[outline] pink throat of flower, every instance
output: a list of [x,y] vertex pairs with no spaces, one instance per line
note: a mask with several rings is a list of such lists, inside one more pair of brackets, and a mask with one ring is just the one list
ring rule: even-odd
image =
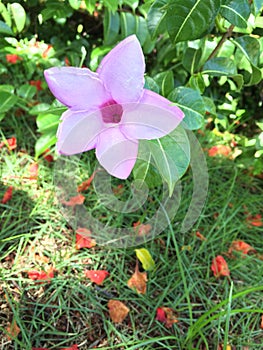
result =
[[120,122],[122,117],[123,111],[123,110],[122,106],[115,101],[114,100],[110,100],[105,103],[100,107],[102,115],[102,120],[103,118],[104,123],[116,123],[116,124]]

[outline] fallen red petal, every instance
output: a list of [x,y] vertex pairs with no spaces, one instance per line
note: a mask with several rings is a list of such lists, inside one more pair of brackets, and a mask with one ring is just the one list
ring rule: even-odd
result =
[[249,226],[251,225],[254,226],[259,227],[263,226],[262,218],[261,214],[257,214],[253,216],[251,215],[247,216],[246,220]]
[[252,246],[241,240],[237,240],[232,242],[230,247],[228,251],[229,255],[230,254],[234,251],[242,252],[244,254],[248,254],[250,252],[256,252],[256,251]]
[[67,201],[62,201],[61,203],[67,206],[74,206],[83,204],[85,199],[85,196],[84,196],[80,194],[79,195],[72,197]]
[[10,185],[4,194],[2,199],[1,202],[3,204],[7,203],[10,199],[11,201],[13,189],[12,185],[11,187]]
[[60,349],[62,350],[78,350],[78,345],[76,344],[75,344],[70,347]]
[[36,180],[38,177],[38,163],[35,162],[33,163],[29,166],[29,179],[32,180]]
[[0,148],[1,148],[6,145],[7,146],[9,150],[14,150],[17,146],[17,139],[14,137],[10,137],[12,138],[6,139],[6,141],[2,141],[0,144]]
[[[81,234],[77,233],[76,234],[76,249],[78,250],[84,248],[91,248],[95,246],[96,246],[96,241],[90,237],[86,236],[83,236],[84,233]],[[85,235],[91,235],[91,231],[90,231],[86,229]],[[80,232],[80,229],[78,229],[77,232]]]
[[90,186],[94,178],[97,171],[94,171],[92,175],[86,180],[79,185],[77,189],[78,192],[82,192],[88,189]]
[[211,269],[212,270],[215,277],[218,278],[222,276],[229,276],[230,274],[230,272],[227,263],[223,257],[224,256],[219,255],[218,256],[214,258],[212,262]]
[[84,272],[86,277],[90,279],[90,280],[98,285],[104,284],[103,283],[104,281],[107,276],[109,276],[109,272],[105,270],[87,270],[85,271]]

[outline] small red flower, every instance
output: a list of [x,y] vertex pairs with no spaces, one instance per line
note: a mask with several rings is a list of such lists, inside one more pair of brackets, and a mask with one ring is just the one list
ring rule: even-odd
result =
[[225,156],[223,157],[228,157],[231,152],[231,148],[229,146],[221,145],[211,147],[208,151],[208,155],[211,157],[217,156],[220,155]]
[[38,91],[39,91],[43,90],[41,85],[42,83],[42,81],[40,80],[31,80],[30,79],[29,84],[36,87]]
[[224,256],[218,255],[217,257],[213,259],[211,267],[211,271],[212,270],[215,277],[218,278],[222,276],[229,276],[230,274],[230,272],[227,263],[223,257]]
[[86,277],[90,279],[90,280],[98,285],[104,284],[103,283],[104,281],[107,276],[109,276],[109,272],[105,270],[87,270],[84,272]]
[[54,159],[53,155],[52,155],[48,152],[50,152],[50,149],[48,149],[44,151],[43,156],[43,157],[46,161],[50,163],[54,161]]
[[11,186],[10,185],[4,194],[3,199],[2,197],[1,203],[4,204],[8,202],[10,199],[11,201],[12,195],[13,187]]
[[252,246],[243,241],[239,240],[232,242],[230,247],[228,251],[229,255],[230,253],[231,255],[232,251],[238,251],[243,253],[244,254],[248,254],[249,252],[253,252],[255,253],[256,251]]
[[171,328],[173,324],[178,322],[178,320],[174,312],[174,310],[168,307],[164,307],[164,306],[162,307],[158,307],[156,311],[156,320],[160,322],[164,323],[167,328]]
[[253,216],[251,215],[249,215],[246,219],[246,220],[248,224],[249,225],[250,225],[254,226],[259,227],[263,226],[262,218],[261,214],[257,214]]
[[18,55],[14,54],[7,54],[6,57],[6,61],[9,63],[13,64],[17,63],[17,61],[23,60],[21,59],[23,58]]
[[78,228],[76,232],[76,249],[79,250],[83,248],[91,248],[97,245],[95,240],[91,238],[91,231],[85,228]]
[[9,150],[14,150],[17,146],[17,141],[15,137],[12,137],[10,138],[5,141],[0,142],[0,148],[1,148],[6,145],[7,146]]
[[[50,282],[50,278],[51,280],[54,276],[54,270],[52,266],[47,272],[43,271],[32,270],[27,272],[28,274],[28,278],[32,279],[33,280],[41,280]],[[40,281],[39,283],[41,283]]]

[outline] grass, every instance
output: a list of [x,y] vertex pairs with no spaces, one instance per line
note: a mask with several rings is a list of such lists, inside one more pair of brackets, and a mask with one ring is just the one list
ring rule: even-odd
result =
[[[39,175],[37,180],[28,180],[28,166],[33,163],[32,146],[24,141],[20,131],[17,151],[8,152],[5,147],[0,150],[1,166],[0,199],[9,185],[14,187],[13,198],[5,204],[0,204],[1,225],[0,238],[0,350],[29,350],[33,347],[43,347],[57,349],[78,344],[80,349],[171,349],[208,350],[227,349],[227,343],[235,350],[262,349],[263,333],[260,324],[263,311],[263,262],[262,227],[249,226],[246,220],[246,212],[256,215],[262,210],[262,180],[249,176],[231,160],[216,158],[207,158],[210,184],[205,208],[191,231],[181,235],[180,225],[186,213],[191,199],[192,183],[191,174],[187,172],[182,181],[183,191],[179,210],[175,218],[160,235],[142,245],[150,251],[156,263],[154,271],[148,272],[147,293],[141,296],[127,287],[127,281],[134,271],[136,260],[134,248],[114,248],[99,246],[89,249],[75,250],[75,233],[62,215],[56,199],[53,182],[53,165],[39,159]],[[150,217],[156,209],[155,205],[147,205],[148,214],[144,212],[128,214],[122,217],[101,206],[93,186],[85,193],[93,215],[107,222],[120,226]],[[109,299],[121,300],[129,307],[130,313],[123,323],[115,324],[110,320],[107,305]],[[226,257],[232,277],[216,279],[210,269],[212,259],[219,254]],[[238,239],[243,240],[254,247],[258,253],[244,257],[238,253],[231,258],[226,254],[231,242]],[[168,329],[164,324],[156,320],[156,308],[166,306],[174,309],[178,317],[178,322]],[[54,278],[49,282],[38,284],[28,278],[27,271],[47,268],[52,265],[56,270]],[[85,269],[105,269],[111,273],[101,287],[93,284],[83,275]],[[10,340],[7,333],[8,325],[15,321],[21,331]],[[206,237],[206,241],[199,240],[194,233],[198,230]],[[5,132],[9,132],[11,123],[5,120]],[[160,196],[155,189],[151,194],[152,198]],[[19,141],[28,151],[21,150]],[[27,135],[32,126],[27,123]]]

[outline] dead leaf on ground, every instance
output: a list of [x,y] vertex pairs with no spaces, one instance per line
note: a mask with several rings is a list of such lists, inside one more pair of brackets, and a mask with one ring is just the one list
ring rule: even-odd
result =
[[73,206],[71,207],[78,205],[82,205],[84,202],[85,198],[86,197],[80,194],[75,196],[74,196],[69,199],[68,201],[62,200],[61,203],[67,206]]
[[10,323],[6,330],[7,330],[8,336],[7,334],[7,339],[10,340],[11,340],[17,337],[17,336],[20,332],[21,331],[17,324],[15,320],[13,320],[12,323]]
[[233,250],[234,251],[243,253],[243,255],[245,255],[249,253],[256,253],[256,250],[252,246],[241,240],[236,240],[231,243],[231,245],[228,250],[228,254],[232,255]]
[[85,228],[78,228],[76,231],[76,249],[79,250],[83,248],[91,248],[96,246],[96,242],[94,238],[93,240],[91,237],[91,231]]
[[29,173],[29,179],[32,180],[37,180],[38,176],[38,167],[39,169],[38,163],[35,162],[31,164],[30,165],[28,169]]
[[136,264],[135,271],[131,278],[128,280],[127,284],[129,288],[134,289],[139,293],[137,294],[144,294],[146,293],[147,285],[146,286],[147,278],[147,273],[145,272],[140,272],[139,269],[138,265],[138,261],[137,259]]
[[90,280],[98,285],[102,285],[106,277],[108,277],[110,275],[108,271],[104,270],[88,270],[84,271],[86,277],[90,279]]
[[90,186],[97,172],[98,171],[94,171],[90,177],[86,180],[81,183],[78,187],[77,190],[78,192],[82,192],[88,189]]
[[125,319],[128,314],[130,310],[129,309],[125,304],[118,300],[114,300],[110,299],[108,303],[109,314],[111,319],[114,323],[121,323]]

